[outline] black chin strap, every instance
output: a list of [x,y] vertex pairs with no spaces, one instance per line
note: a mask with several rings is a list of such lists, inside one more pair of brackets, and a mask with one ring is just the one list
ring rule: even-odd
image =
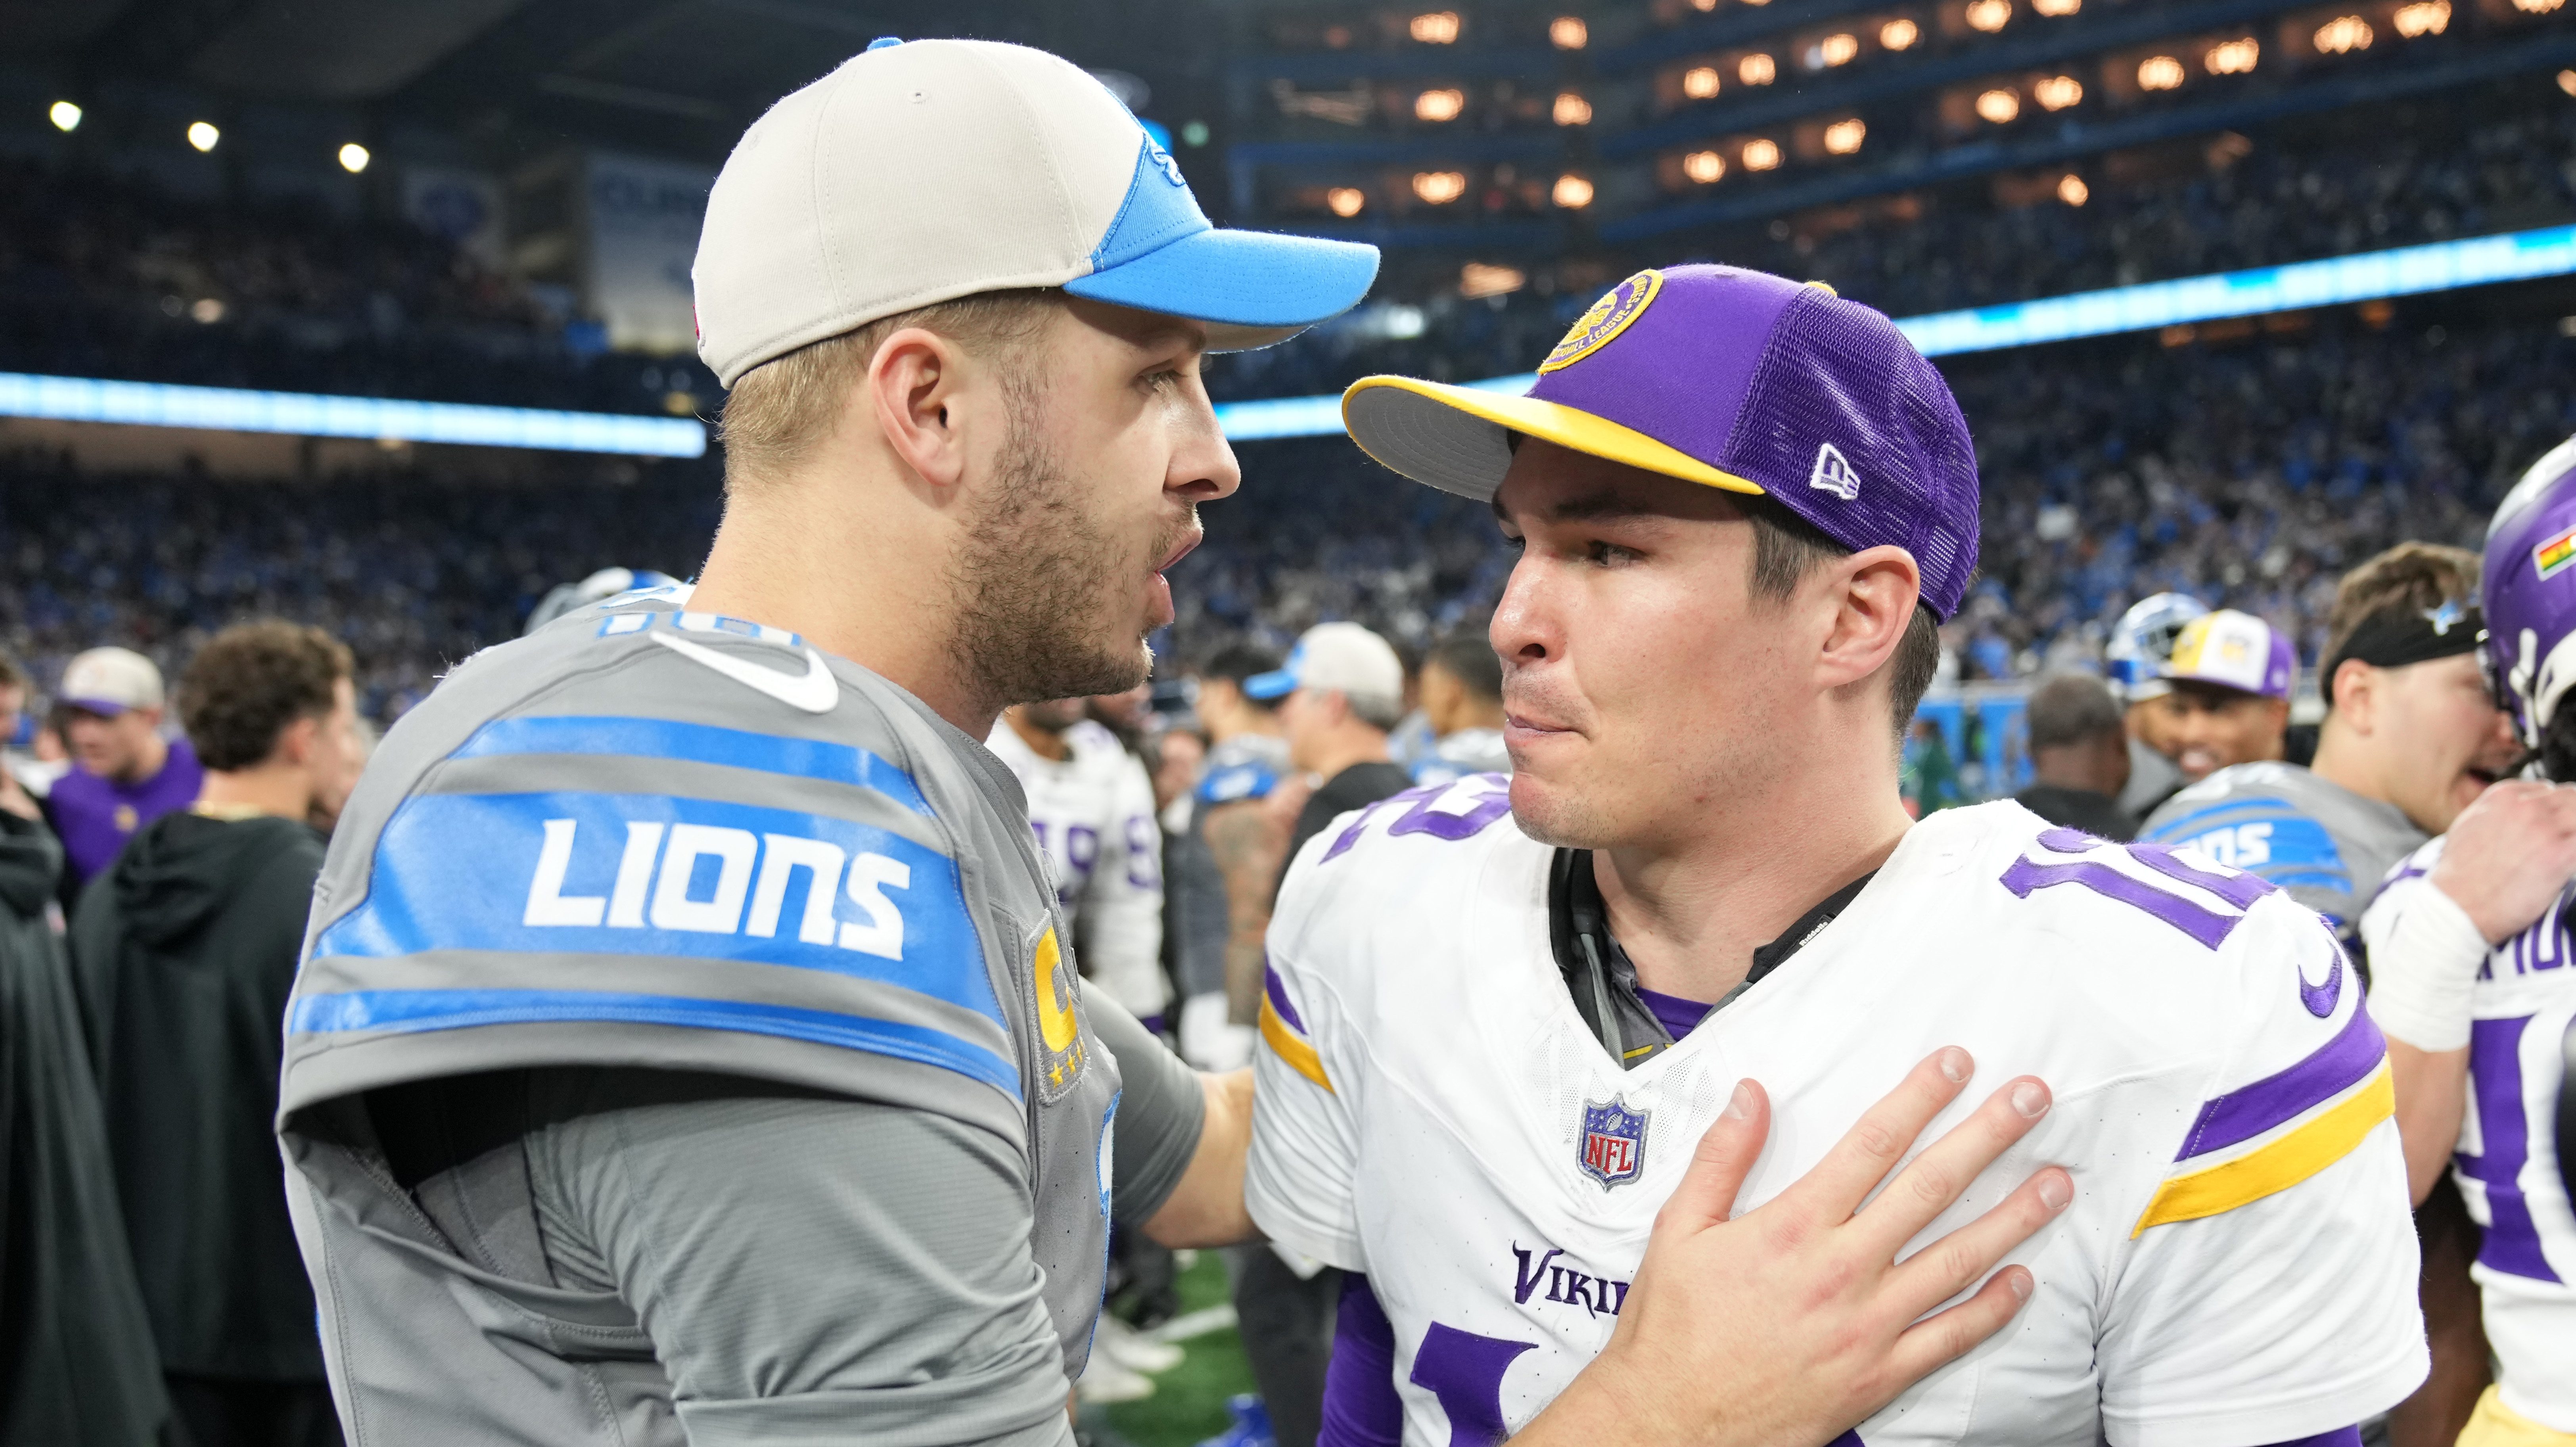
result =
[[1619,1032],[1606,969],[1607,915],[1593,872],[1591,851],[1559,848],[1552,853],[1549,884],[1549,914],[1552,952],[1579,1015],[1615,1060],[1622,1059],[1624,1041]]

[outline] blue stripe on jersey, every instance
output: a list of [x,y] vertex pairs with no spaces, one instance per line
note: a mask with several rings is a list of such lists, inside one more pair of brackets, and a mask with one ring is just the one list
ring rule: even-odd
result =
[[831,742],[667,720],[612,716],[548,716],[499,719],[480,727],[450,758],[470,758],[520,754],[628,755],[643,758],[668,758],[854,784],[874,790],[925,816],[933,812],[912,776],[868,750]]
[[377,841],[368,898],[315,940],[315,956],[387,957],[441,950],[655,955],[809,968],[883,982],[975,1011],[1007,1031],[953,860],[892,833],[841,818],[684,797],[563,791],[548,793],[416,796],[403,802]]
[[2325,827],[2280,798],[2252,797],[2229,801],[2198,810],[2152,828],[2146,837],[2154,843],[2191,847],[2222,865],[2248,871],[2278,886],[2315,886],[2350,891],[2353,880],[2334,840]]
[[950,1069],[1019,1095],[1018,1070],[997,1054],[934,1029],[900,1022],[774,1005],[632,993],[549,990],[465,989],[461,990],[388,990],[305,996],[294,1002],[287,1023],[293,1033],[324,1034],[363,1031],[407,1033],[508,1024],[604,1021],[735,1031],[841,1046]]
[[1201,802],[1213,805],[1266,797],[1277,785],[1277,773],[1259,762],[1247,762],[1214,769],[1202,781],[1197,792]]

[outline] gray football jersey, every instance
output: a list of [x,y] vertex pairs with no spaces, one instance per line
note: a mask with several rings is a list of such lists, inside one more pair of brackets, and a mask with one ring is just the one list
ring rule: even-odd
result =
[[2261,876],[2325,918],[2348,943],[2355,937],[2361,913],[2389,870],[2428,838],[2395,805],[2362,797],[2297,765],[2263,761],[2219,770],[2169,799],[2146,820],[2141,839],[2171,846],[2190,846],[2219,863]]
[[456,1440],[454,1410],[493,1408],[497,1382],[527,1387],[507,1441],[587,1441],[583,1378],[556,1365],[594,1355],[612,1338],[649,1351],[637,1320],[493,1270],[483,1242],[457,1242],[396,1185],[363,1095],[419,1081],[549,1067],[641,1068],[743,1079],[928,1113],[989,1142],[1019,1183],[1011,1189],[1068,1377],[1083,1370],[1103,1286],[1117,1064],[1095,1037],[1016,783],[996,759],[899,688],[780,629],[680,610],[667,596],[628,595],[471,658],[389,732],[340,821],[319,884],[288,1019],[279,1122],[300,1241],[316,1281],[335,1388],[366,1442]]

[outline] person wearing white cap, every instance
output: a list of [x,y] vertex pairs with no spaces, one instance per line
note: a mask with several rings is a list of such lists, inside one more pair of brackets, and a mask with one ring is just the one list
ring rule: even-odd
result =
[[1250,698],[1277,700],[1293,766],[1319,781],[1294,822],[1288,858],[1336,817],[1412,787],[1410,772],[1392,762],[1387,735],[1403,714],[1403,665],[1391,645],[1362,624],[1331,621],[1306,630],[1279,670],[1247,680],[1243,689]]
[[114,861],[128,839],[142,826],[187,806],[197,797],[204,774],[186,739],[164,739],[159,731],[167,705],[162,674],[149,658],[123,647],[100,647],[79,654],[66,666],[56,698],[57,718],[75,765],[49,791],[44,810],[66,849],[65,889],[74,892]]

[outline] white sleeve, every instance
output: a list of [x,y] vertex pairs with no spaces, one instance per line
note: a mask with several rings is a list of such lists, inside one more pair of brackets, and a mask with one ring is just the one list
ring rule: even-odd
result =
[[2097,1345],[2104,1427],[2113,1447],[2255,1447],[2341,1430],[2396,1405],[2424,1379],[2430,1366],[2417,1299],[2418,1258],[2383,1040],[2362,1004],[2360,983],[2332,934],[2315,915],[2285,899],[2264,898],[2249,911],[2218,964],[2227,981],[2213,1007],[2236,1026],[2176,1150],[2169,1135],[2139,1141],[2169,1163],[2133,1223],[2130,1255],[2116,1279]]
[[1098,856],[1086,883],[1082,909],[1083,957],[1089,975],[1140,1020],[1162,1015],[1170,997],[1161,961],[1163,898],[1159,826],[1153,806],[1151,784],[1140,763],[1121,750]]
[[1358,1085],[1358,1071],[1336,1070],[1330,1058],[1348,1026],[1333,991],[1283,957],[1275,955],[1266,971],[1254,1063],[1256,1085],[1253,1136],[1246,1172],[1245,1199],[1252,1218],[1273,1241],[1346,1270],[1366,1271],[1355,1209],[1356,1131],[1344,1090]]

